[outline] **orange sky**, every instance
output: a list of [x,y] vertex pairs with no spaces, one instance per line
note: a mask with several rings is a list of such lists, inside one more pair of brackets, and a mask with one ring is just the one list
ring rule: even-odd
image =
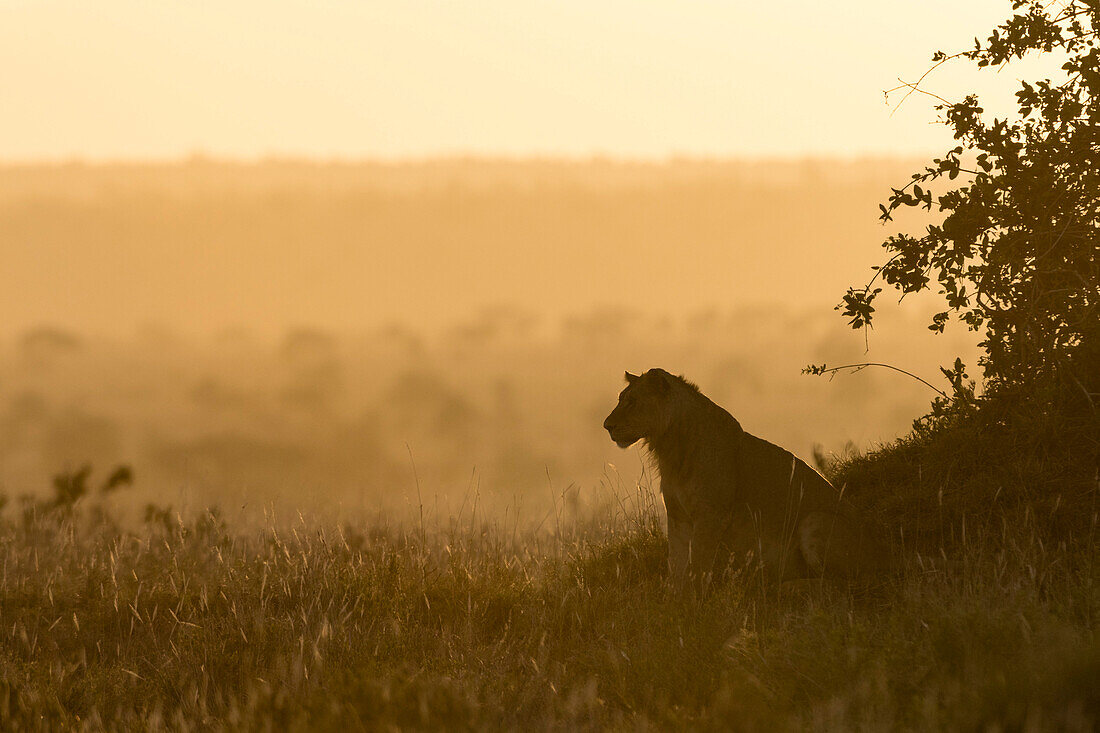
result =
[[[1007,0],[931,0],[915,3],[851,0],[844,2],[741,3],[730,0],[469,0],[462,2],[411,0],[233,0],[178,2],[129,0],[0,0],[0,160],[179,157],[198,152],[217,156],[416,157],[453,154],[666,156],[676,154],[738,156],[926,153],[951,142],[945,128],[927,124],[933,115],[927,98],[914,98],[892,117],[881,91],[922,73],[934,49],[963,49],[1011,11]],[[950,97],[971,89],[1012,89],[1020,72],[1014,68],[977,79],[969,69],[945,70],[930,81],[929,89]]]

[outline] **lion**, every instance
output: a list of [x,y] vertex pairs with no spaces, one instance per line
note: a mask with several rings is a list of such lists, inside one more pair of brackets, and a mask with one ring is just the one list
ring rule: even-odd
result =
[[626,372],[627,385],[603,426],[620,449],[642,440],[655,458],[668,522],[670,576],[680,585],[689,580],[706,584],[729,568],[748,563],[770,580],[779,581],[827,576],[851,580],[868,577],[887,568],[888,556],[881,538],[825,478],[787,450],[744,431],[735,417],[703,395],[697,386],[662,369],[652,369],[639,376]]

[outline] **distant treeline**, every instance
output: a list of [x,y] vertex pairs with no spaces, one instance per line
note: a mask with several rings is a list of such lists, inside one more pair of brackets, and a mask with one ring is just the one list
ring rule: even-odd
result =
[[[121,463],[133,466],[138,496],[160,504],[178,503],[326,508],[352,512],[408,508],[419,481],[422,498],[442,510],[478,495],[490,507],[522,506],[529,516],[567,495],[575,502],[594,501],[605,488],[631,488],[645,468],[641,452],[616,450],[600,426],[615,400],[624,370],[660,365],[687,374],[753,432],[786,445],[810,460],[813,451],[844,451],[850,441],[861,447],[902,434],[929,403],[925,386],[894,374],[865,372],[824,381],[799,374],[807,362],[843,363],[863,354],[863,336],[849,332],[829,313],[783,313],[767,309],[702,312],[685,319],[653,319],[623,311],[599,311],[552,324],[518,309],[497,308],[431,336],[399,326],[353,336],[312,329],[291,329],[275,340],[238,330],[199,340],[152,327],[122,341],[88,337],[61,329],[35,329],[0,343],[0,483],[8,494],[47,492],[52,475],[90,462],[103,469]],[[914,330],[899,326],[872,336],[875,353],[931,375],[939,361],[926,344],[897,336]],[[941,339],[930,342],[943,350],[966,345]]]
[[556,318],[606,305],[680,317],[710,306],[726,308],[761,302],[829,308],[874,259],[884,232],[876,220],[878,202],[909,176],[913,161],[864,160],[676,161],[665,163],[455,160],[395,163],[222,163],[199,159],[179,164],[0,166],[0,231],[4,232],[4,267],[19,287],[0,289],[0,307],[7,329],[27,329],[47,323],[118,335],[146,321],[159,321],[196,334],[242,323],[274,334],[295,323],[320,323],[336,329],[375,327],[392,320],[436,328],[459,315],[471,317],[488,304],[511,303]]

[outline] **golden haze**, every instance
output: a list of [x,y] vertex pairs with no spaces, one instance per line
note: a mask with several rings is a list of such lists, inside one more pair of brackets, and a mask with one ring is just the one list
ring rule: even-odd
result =
[[232,164],[195,160],[177,165],[17,166],[0,169],[0,223],[11,286],[0,290],[0,307],[7,316],[0,352],[0,484],[44,492],[54,471],[84,463],[134,465],[140,495],[153,502],[195,507],[213,501],[251,514],[270,504],[319,512],[406,511],[418,480],[442,518],[476,490],[487,505],[538,520],[561,491],[583,504],[634,483],[644,469],[640,454],[617,451],[599,425],[619,391],[622,371],[659,365],[688,375],[753,431],[810,457],[815,445],[830,452],[902,433],[933,395],[924,385],[889,372],[842,376],[831,382],[799,374],[808,362],[888,361],[930,377],[957,353],[973,353],[966,333],[936,338],[923,329],[921,301],[884,313],[877,332],[849,331],[831,306],[851,281],[866,277],[884,231],[873,219],[880,192],[912,168],[912,161],[690,162],[659,164],[445,161],[398,165]]

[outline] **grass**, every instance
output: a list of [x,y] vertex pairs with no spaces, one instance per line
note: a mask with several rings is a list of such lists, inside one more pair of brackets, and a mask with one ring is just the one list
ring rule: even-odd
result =
[[826,469],[835,486],[843,486],[848,497],[893,530],[896,540],[911,554],[965,556],[976,547],[1003,547],[1023,534],[1045,545],[1091,546],[1096,538],[1097,513],[1100,508],[1100,421],[1078,395],[1069,396],[1053,391],[1031,397],[988,398],[975,403],[957,404],[937,419],[916,421],[914,432],[876,451],[853,457]]
[[[1096,434],[1082,415],[1065,410],[1013,417],[992,402],[977,414],[947,414],[891,446],[829,467],[834,482],[892,530],[901,569],[874,588],[850,589],[810,580],[771,588],[739,575],[702,598],[674,593],[666,579],[666,543],[652,495],[641,490],[584,519],[557,516],[529,530],[466,518],[364,526],[299,522],[250,528],[228,526],[213,509],[188,519],[152,506],[138,527],[121,528],[87,486],[88,470],[57,478],[55,499],[0,513],[0,726],[15,730],[99,729],[174,730],[586,729],[847,730],[1092,730],[1100,725],[1100,566],[1097,562]],[[99,495],[125,481],[110,479]]]
[[678,728],[758,730],[849,729],[1091,729],[1100,719],[1100,640],[1096,634],[1100,599],[1094,545],[1045,545],[1033,527],[1016,526],[998,547],[971,547],[949,571],[912,556],[903,573],[869,595],[815,583],[775,589],[736,579],[703,600],[676,595],[664,581],[665,545],[655,509],[645,503],[537,536],[498,526],[401,527],[273,526],[250,530],[229,528],[212,512],[188,521],[155,512],[140,530],[123,531],[101,513],[62,508],[5,520],[0,527],[0,719],[10,729],[273,729],[277,730]]

